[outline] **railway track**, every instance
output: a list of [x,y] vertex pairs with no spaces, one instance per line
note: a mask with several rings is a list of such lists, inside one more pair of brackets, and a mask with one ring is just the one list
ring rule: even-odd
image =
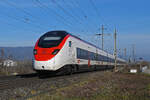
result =
[[4,81],[6,82],[0,82],[0,90],[3,90],[9,87],[9,81]]
[[10,89],[17,88],[17,87],[25,85],[26,83],[31,81],[32,80],[36,78],[37,80],[37,77],[30,77],[29,79],[29,75],[32,76],[30,74],[26,74],[26,75],[11,76],[8,76],[0,77],[0,91],[7,89]]
[[28,74],[13,76],[8,76],[0,77],[0,91],[2,91],[8,89],[12,89],[20,87],[22,87],[35,84],[44,82],[52,80],[53,81],[55,81],[59,78],[63,78],[65,76],[55,76],[53,75],[49,76],[51,75],[46,75],[41,78],[39,78],[37,74],[33,73],[34,74]]
[[10,82],[14,81],[18,78],[15,76],[7,76],[3,77],[0,77],[0,91],[8,88],[9,86],[10,88]]
[[[64,79],[64,77],[70,77],[69,75],[63,76],[59,75],[55,76],[57,75],[47,75],[42,78],[39,78],[37,74],[35,73],[31,73],[33,74],[26,74],[14,76],[8,76],[0,77],[0,91],[8,89],[12,89],[25,86],[40,83],[38,82],[52,81],[56,81],[58,79]],[[77,76],[81,74],[91,73],[95,73],[93,72],[83,72],[81,73],[77,73],[72,75],[72,76],[76,76],[77,74]]]
[[[0,81],[0,100],[5,100],[4,98],[6,97],[6,100],[8,99],[11,98],[15,98],[15,100],[26,100],[28,98],[36,96],[40,94],[46,93],[49,92],[54,92],[54,88],[49,88],[50,86],[59,88],[64,87],[72,83],[73,82],[77,83],[86,79],[83,77],[87,77],[90,74],[98,73],[100,72],[101,74],[105,71],[98,71],[96,72],[91,72],[79,73],[71,75],[61,76],[49,76],[41,79],[35,74],[30,74],[14,76],[2,78],[1,76]],[[34,90],[39,92],[37,93],[33,94],[30,92]],[[19,94],[16,94],[16,90],[19,91]],[[3,96],[2,99],[1,99],[1,95]],[[21,95],[24,94],[23,96]]]

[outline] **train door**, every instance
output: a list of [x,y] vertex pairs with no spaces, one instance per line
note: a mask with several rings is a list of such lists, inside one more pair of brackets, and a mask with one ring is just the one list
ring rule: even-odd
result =
[[98,61],[98,51],[96,47],[96,51],[95,60]]
[[96,47],[96,55],[95,56],[96,64],[99,65],[99,60],[98,51]]
[[75,57],[75,53],[73,43],[72,41],[69,41],[69,54],[68,52],[70,59],[70,61],[73,63],[75,60],[74,61]]

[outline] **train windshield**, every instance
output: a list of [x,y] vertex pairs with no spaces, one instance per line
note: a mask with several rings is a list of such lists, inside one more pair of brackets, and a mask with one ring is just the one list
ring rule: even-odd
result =
[[43,48],[47,48],[54,47],[58,46],[67,34],[65,31],[52,31],[50,32],[49,32],[43,35],[39,40],[38,46]]

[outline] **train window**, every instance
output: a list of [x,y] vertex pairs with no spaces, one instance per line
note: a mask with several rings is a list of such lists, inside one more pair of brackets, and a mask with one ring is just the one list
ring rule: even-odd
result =
[[[83,49],[77,48],[77,58],[82,59],[84,59],[88,60],[88,59],[92,60],[101,61],[114,62],[114,59],[113,59],[109,57],[98,54],[93,52],[89,52],[89,51]],[[120,61],[120,63],[121,63],[121,62]]]
[[49,40],[60,40],[62,38],[60,37],[46,37],[42,40],[48,41]]
[[38,44],[39,47],[46,48],[54,47],[58,46],[65,37],[67,34],[66,32],[62,31],[50,31],[52,32],[47,32],[47,33],[40,37]]
[[73,46],[72,45],[72,41],[69,41],[69,47]]
[[77,48],[77,58],[80,58],[80,50],[81,49]]

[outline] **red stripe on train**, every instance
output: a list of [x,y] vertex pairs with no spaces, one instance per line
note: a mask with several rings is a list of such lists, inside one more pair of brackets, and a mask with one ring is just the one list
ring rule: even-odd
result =
[[60,49],[61,50],[64,45],[66,41],[69,37],[71,35],[67,35],[57,47],[47,48],[40,48],[38,45],[39,40],[37,41],[34,49],[38,50],[37,51],[37,53],[38,54],[34,55],[35,60],[40,61],[47,61],[53,58],[54,57],[56,56],[51,53],[56,49]]

